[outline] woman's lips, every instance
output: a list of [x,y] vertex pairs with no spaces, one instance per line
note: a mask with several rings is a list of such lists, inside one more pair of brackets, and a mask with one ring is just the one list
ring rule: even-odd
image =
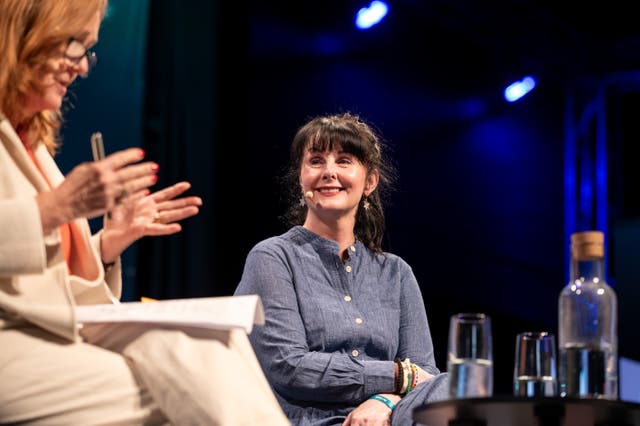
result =
[[58,90],[62,95],[66,94],[68,84],[66,84],[60,81],[56,80],[57,86],[58,86]]

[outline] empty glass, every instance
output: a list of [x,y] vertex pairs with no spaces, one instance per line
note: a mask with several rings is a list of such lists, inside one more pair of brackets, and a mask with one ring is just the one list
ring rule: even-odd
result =
[[489,317],[482,313],[462,313],[451,316],[449,333],[447,369],[449,374],[450,388],[449,394],[451,398],[489,397],[493,395],[493,367],[491,321]]
[[549,397],[557,395],[556,354],[555,336],[551,333],[545,332],[523,332],[516,335],[516,341],[513,390],[515,396],[532,397],[545,396]]

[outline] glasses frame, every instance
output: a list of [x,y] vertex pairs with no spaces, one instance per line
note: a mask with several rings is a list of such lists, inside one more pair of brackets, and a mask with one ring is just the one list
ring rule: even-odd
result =
[[[80,74],[80,77],[85,78],[89,75],[90,71],[94,68],[98,61],[96,53],[92,50],[85,48],[83,44],[78,40],[71,37],[68,42],[64,53],[64,57],[71,65],[76,66],[81,62],[83,58],[87,58],[87,72]],[[81,47],[84,52],[79,55],[73,55],[69,54],[69,49],[74,45]]]

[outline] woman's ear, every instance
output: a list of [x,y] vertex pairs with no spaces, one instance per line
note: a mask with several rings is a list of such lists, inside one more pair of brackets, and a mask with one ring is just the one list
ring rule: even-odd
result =
[[369,196],[376,188],[378,184],[379,180],[379,174],[378,170],[374,170],[367,175],[367,180],[365,184],[364,192],[365,196]]

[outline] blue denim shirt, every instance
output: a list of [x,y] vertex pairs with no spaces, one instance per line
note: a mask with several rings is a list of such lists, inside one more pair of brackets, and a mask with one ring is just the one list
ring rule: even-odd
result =
[[348,248],[349,258],[344,265],[340,258],[338,244],[317,235],[297,225],[284,234],[261,241],[252,248],[247,257],[241,281],[235,291],[235,295],[258,294],[265,308],[266,323],[253,329],[250,339],[263,369],[284,411],[295,425],[340,424],[348,413],[373,394],[394,392],[394,358],[409,359],[434,376],[440,373],[435,364],[431,336],[421,292],[410,266],[397,255],[375,253],[359,242]]

